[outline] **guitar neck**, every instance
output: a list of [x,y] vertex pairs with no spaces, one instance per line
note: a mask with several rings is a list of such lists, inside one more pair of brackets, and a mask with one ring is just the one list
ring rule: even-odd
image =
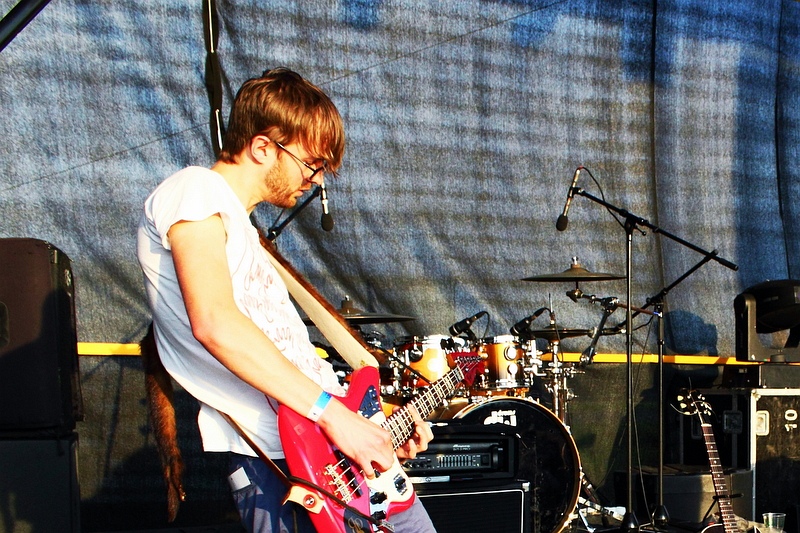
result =
[[460,367],[456,366],[453,370],[429,386],[425,387],[425,391],[413,400],[406,406],[397,411],[387,418],[382,427],[390,432],[394,449],[396,449],[408,440],[411,435],[414,424],[414,419],[409,409],[412,405],[423,419],[430,415],[442,402],[454,392],[457,384],[465,377]]
[[701,426],[707,450],[712,475],[712,479],[724,528],[725,533],[737,533],[738,528],[735,514],[734,513],[729,492],[725,478],[716,444],[712,426],[701,418]]

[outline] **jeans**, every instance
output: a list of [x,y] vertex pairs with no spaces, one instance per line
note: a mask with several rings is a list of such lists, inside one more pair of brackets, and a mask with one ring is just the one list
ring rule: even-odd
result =
[[[293,502],[282,503],[288,489],[266,464],[258,458],[235,454],[231,454],[230,473],[242,468],[250,481],[248,485],[232,492],[237,507],[244,527],[250,533],[316,533],[306,510]],[[390,523],[395,527],[395,533],[435,533],[435,529],[419,498],[415,502],[407,511],[390,516]],[[272,460],[282,471],[289,472],[285,460]]]

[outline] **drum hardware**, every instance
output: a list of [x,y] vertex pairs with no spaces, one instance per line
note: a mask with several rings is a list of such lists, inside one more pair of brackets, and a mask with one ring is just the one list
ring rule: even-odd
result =
[[[551,394],[553,411],[560,420],[566,422],[566,407],[568,402],[575,398],[574,392],[567,385],[567,380],[582,371],[570,365],[566,365],[560,360],[559,351],[561,339],[589,335],[592,330],[582,330],[557,327],[555,314],[550,307],[542,307],[529,317],[523,319],[515,324],[510,330],[514,335],[518,334],[526,344],[526,356],[525,375],[529,376],[527,384],[532,384],[534,377],[549,377],[544,383],[546,390]],[[548,341],[548,347],[553,356],[549,365],[544,366],[536,351],[535,338],[541,338]],[[534,319],[545,311],[549,311],[550,323],[546,328],[537,330],[529,329]]]
[[[734,271],[738,270],[738,266],[730,261],[720,258],[716,250],[709,252],[659,228],[648,221],[591,194],[576,186],[574,179],[570,191],[570,196],[582,196],[606,208],[625,230],[626,238],[626,301],[631,302],[632,284],[632,238],[634,230],[645,233],[639,226],[647,228],[701,254],[703,258],[668,287],[664,289],[655,297],[649,300],[647,306],[652,303],[657,305],[656,314],[659,323],[658,356],[659,442],[658,502],[652,516],[654,526],[663,527],[667,525],[669,516],[663,501],[663,411],[663,306],[664,298],[669,290],[709,261],[713,260]],[[633,457],[632,453],[633,437],[633,420],[632,321],[634,314],[632,307],[627,305],[625,323],[627,366],[627,403],[626,407],[627,437],[627,499],[626,512],[620,528],[623,532],[637,531],[640,526],[633,510]],[[624,219],[624,223],[618,219],[617,214]]]
[[610,297],[599,299],[593,295],[589,296],[584,295],[578,287],[572,291],[567,291],[567,296],[571,298],[576,303],[580,297],[589,299],[591,303],[599,302],[604,311],[598,327],[593,329],[591,344],[580,354],[580,365],[593,364],[593,358],[596,352],[596,346],[600,337],[604,332],[604,327],[607,319],[620,305],[617,297]]
[[567,424],[567,406],[568,402],[576,398],[573,390],[569,388],[567,382],[577,374],[584,372],[581,369],[561,361],[559,353],[560,349],[560,341],[552,341],[548,346],[552,356],[549,366],[545,366],[544,375],[550,378],[544,382],[545,388],[552,396],[552,409],[554,413],[563,423]]
[[[388,362],[381,375],[381,394],[387,401],[392,400],[404,401],[413,397],[421,387],[425,387],[445,375],[450,369],[452,357],[472,356],[477,364],[478,355],[467,351],[466,341],[461,338],[442,335],[433,335],[429,336],[409,336],[397,338],[392,352],[381,348]],[[464,387],[459,386],[455,394],[463,394]],[[465,383],[473,378],[465,377]]]

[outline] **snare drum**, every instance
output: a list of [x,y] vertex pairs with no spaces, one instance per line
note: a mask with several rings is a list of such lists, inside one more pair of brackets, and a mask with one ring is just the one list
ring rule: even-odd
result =
[[402,386],[413,387],[427,386],[444,376],[450,370],[446,355],[461,350],[465,343],[464,339],[441,335],[400,337],[394,348],[395,356],[400,358],[412,369],[424,377],[426,379],[421,379],[412,372],[404,371],[401,382]]
[[523,388],[530,385],[527,381],[524,369],[525,365],[525,351],[521,348],[519,339],[513,335],[504,335],[482,339],[478,351],[486,359],[486,379],[478,382],[476,388],[486,390]]
[[581,485],[581,466],[577,448],[569,432],[562,423],[550,410],[528,399],[497,397],[478,403],[470,404],[457,412],[443,411],[441,418],[461,419],[464,423],[480,425],[502,424],[514,427],[520,441],[519,469],[516,477],[529,481],[536,490],[531,490],[531,530],[544,533],[558,533],[566,527],[577,504]]

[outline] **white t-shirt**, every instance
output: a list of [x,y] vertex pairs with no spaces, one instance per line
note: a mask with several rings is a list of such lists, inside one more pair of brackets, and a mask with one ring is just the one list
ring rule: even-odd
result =
[[276,345],[281,352],[301,371],[329,392],[342,395],[343,391],[329,363],[319,357],[309,339],[307,329],[290,299],[285,284],[270,262],[244,207],[222,176],[206,167],[188,167],[163,181],[145,202],[144,213],[138,231],[138,258],[143,271],[147,296],[153,313],[157,345],[163,364],[172,377],[201,404],[198,422],[205,451],[229,451],[249,455],[256,455],[216,411],[228,413],[270,458],[283,458],[277,427],[277,403],[235,376],[205,349],[193,336],[177,280],[167,234],[172,225],[180,221],[199,221],[219,213],[227,234],[226,250],[236,304]]

